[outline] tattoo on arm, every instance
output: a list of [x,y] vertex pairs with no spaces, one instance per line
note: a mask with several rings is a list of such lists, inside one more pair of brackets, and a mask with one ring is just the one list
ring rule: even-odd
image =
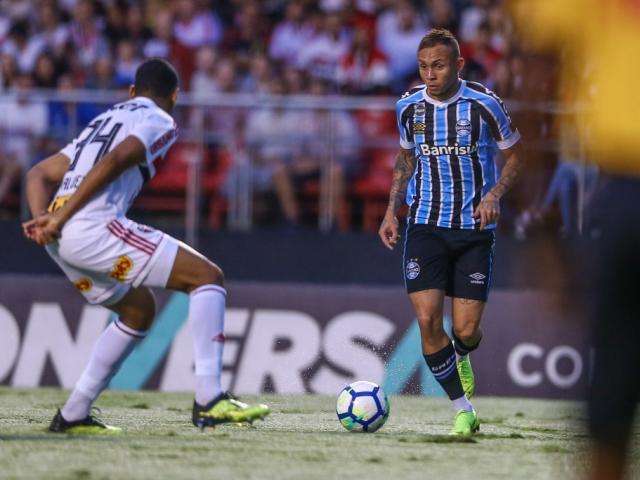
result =
[[414,172],[416,164],[416,158],[412,150],[401,149],[396,158],[396,162],[393,171],[393,177],[389,199],[388,210],[395,214],[398,209],[403,203],[407,188],[408,182]]
[[512,153],[507,160],[497,184],[488,192],[498,199],[502,197],[506,192],[508,192],[517,181],[523,168],[523,163],[520,157],[516,153]]

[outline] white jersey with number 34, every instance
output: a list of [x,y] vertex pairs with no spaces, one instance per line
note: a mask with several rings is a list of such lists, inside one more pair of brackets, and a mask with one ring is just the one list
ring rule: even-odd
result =
[[125,102],[117,104],[91,121],[78,137],[60,151],[70,159],[70,165],[48,210],[54,211],[62,206],[76,190],[86,175],[97,162],[126,138],[132,135],[139,139],[145,147],[146,154],[139,164],[127,170],[95,196],[73,216],[72,220],[85,219],[109,221],[114,218],[124,216],[145,182],[155,175],[155,160],[162,157],[176,140],[178,130],[175,122],[169,114],[156,105],[154,101],[146,97],[136,97]]

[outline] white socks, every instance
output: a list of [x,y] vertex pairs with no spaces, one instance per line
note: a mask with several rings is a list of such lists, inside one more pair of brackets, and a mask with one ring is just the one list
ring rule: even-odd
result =
[[193,339],[196,382],[195,401],[203,407],[222,392],[221,384],[222,356],[224,344],[224,321],[226,290],[220,286],[211,284],[202,286],[190,292],[189,317]]
[[[205,285],[190,292],[189,318],[193,337],[196,383],[195,401],[203,407],[222,392],[221,384],[222,356],[224,344],[224,320],[226,289],[216,285]],[[66,421],[82,420],[89,415],[92,404],[113,377],[121,363],[140,340],[145,337],[146,333],[132,329],[118,319],[109,324],[97,340],[88,363],[69,398],[61,410],[62,415]]]
[[462,397],[452,400],[452,403],[455,411],[457,412],[461,410],[467,411],[471,411],[473,410],[473,406],[472,405],[467,398],[465,394]]
[[130,328],[116,318],[104,331],[98,339],[94,347],[88,364],[83,372],[74,389],[61,411],[63,418],[68,421],[76,421],[84,419],[89,415],[92,404],[109,382],[122,362],[138,342],[145,336],[146,332],[138,331]]

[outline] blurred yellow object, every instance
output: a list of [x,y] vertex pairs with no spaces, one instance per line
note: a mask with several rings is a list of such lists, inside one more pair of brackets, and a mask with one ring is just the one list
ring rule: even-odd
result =
[[567,101],[567,91],[577,104],[586,106],[581,129],[584,144],[595,161],[604,169],[609,172],[640,174],[640,90],[636,84],[640,79],[640,0],[512,0],[513,12],[523,37],[538,47],[554,49],[562,53],[562,99]]

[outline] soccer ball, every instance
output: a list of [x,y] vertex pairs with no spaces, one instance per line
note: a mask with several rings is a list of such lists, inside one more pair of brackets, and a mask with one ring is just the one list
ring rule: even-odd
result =
[[390,409],[390,405],[386,395],[382,388],[378,385],[374,383],[366,381],[357,381],[345,387],[340,393],[337,400],[336,410],[338,418],[343,427],[350,431],[374,432],[383,426],[389,415]]

